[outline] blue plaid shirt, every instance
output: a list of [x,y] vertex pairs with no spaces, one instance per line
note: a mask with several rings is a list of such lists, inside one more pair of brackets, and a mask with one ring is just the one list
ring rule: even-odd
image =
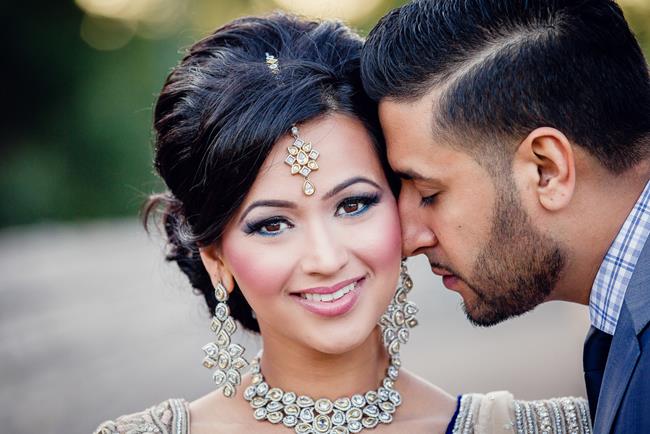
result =
[[650,181],[646,186],[609,249],[599,269],[591,291],[589,305],[591,324],[600,330],[611,335],[615,332],[625,294],[639,257],[650,232]]

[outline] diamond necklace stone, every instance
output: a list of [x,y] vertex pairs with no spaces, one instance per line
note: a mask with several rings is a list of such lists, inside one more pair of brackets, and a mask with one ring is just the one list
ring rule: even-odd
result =
[[386,374],[379,388],[362,394],[339,398],[334,401],[324,398],[315,400],[307,396],[284,391],[278,388],[271,388],[266,382],[261,372],[259,358],[254,359],[251,364],[252,383],[244,392],[244,398],[254,410],[253,414],[256,420],[269,422],[275,424],[281,423],[288,428],[292,428],[297,434],[341,434],[358,433],[365,429],[371,429],[380,424],[390,424],[393,419],[393,414],[402,403],[401,394],[394,388],[401,365],[401,361],[398,353],[392,355]]

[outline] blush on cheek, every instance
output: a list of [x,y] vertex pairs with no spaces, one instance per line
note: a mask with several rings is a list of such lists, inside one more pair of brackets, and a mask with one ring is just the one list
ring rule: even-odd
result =
[[395,207],[386,207],[372,219],[356,230],[354,235],[355,245],[355,250],[364,256],[365,260],[373,265],[374,269],[390,269],[397,266],[401,258],[401,254],[402,250],[401,245],[401,231],[399,219],[397,211]]
[[224,255],[239,286],[247,298],[251,298],[259,296],[268,296],[279,293],[291,272],[292,264],[286,259],[291,257],[276,246],[272,248],[265,248],[261,246],[254,246],[241,240],[237,242],[231,242],[224,240],[223,249]]

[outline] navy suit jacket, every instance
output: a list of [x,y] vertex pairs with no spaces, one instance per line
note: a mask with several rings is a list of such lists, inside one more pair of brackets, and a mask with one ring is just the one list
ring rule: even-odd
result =
[[605,369],[597,406],[594,425],[594,434],[650,434],[650,252],[650,238],[646,243],[639,258],[627,290],[612,342]]

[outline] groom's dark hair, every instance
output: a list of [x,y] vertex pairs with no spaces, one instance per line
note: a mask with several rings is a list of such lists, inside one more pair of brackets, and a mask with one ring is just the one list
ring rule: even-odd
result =
[[362,54],[362,77],[366,91],[375,100],[387,99],[401,102],[416,101],[431,91],[436,95],[434,125],[436,131],[474,152],[478,146],[483,156],[512,152],[512,146],[484,148],[486,143],[512,143],[514,139],[523,140],[534,128],[546,126],[560,130],[574,143],[585,148],[613,173],[621,173],[646,157],[650,146],[650,81],[647,65],[640,48],[616,3],[610,0],[417,0],[391,11],[370,32]]

